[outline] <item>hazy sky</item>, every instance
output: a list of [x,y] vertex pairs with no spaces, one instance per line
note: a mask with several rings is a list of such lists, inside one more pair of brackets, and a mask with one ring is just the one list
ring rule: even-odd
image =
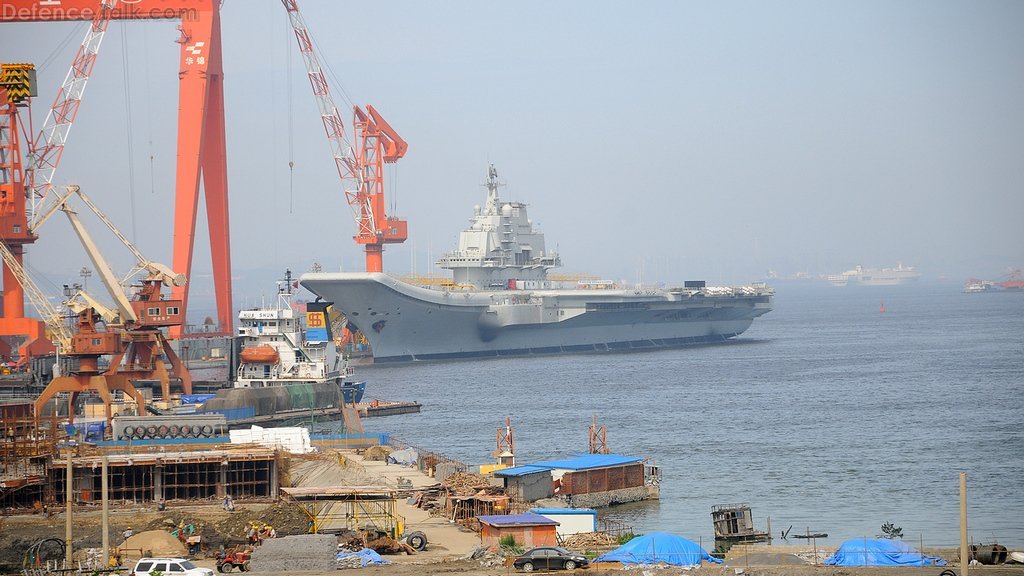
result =
[[[410,242],[385,249],[386,271],[427,273],[428,261],[455,247],[475,203],[483,203],[485,167],[493,161],[505,183],[501,197],[530,203],[530,215],[561,254],[567,271],[644,282],[705,278],[719,283],[760,280],[770,268],[781,274],[838,272],[854,266],[914,265],[928,278],[997,277],[1024,260],[1024,1],[688,2],[336,2],[305,0],[300,4],[333,77],[337,105],[373,104],[410,144],[407,156],[389,173],[394,214],[409,220]],[[364,257],[351,238],[355,231],[283,7],[277,0],[227,0],[222,8],[232,245],[237,305],[251,304],[287,266],[300,273],[317,261],[326,270],[361,270]],[[79,183],[153,260],[171,262],[179,46],[175,22],[112,23],[55,181]],[[0,27],[2,60],[40,65],[37,126],[65,75],[86,24],[5,24]],[[75,281],[86,260],[65,221],[54,218],[30,251],[28,266],[56,283]],[[212,291],[204,214],[199,224],[193,290],[196,305]],[[130,257],[92,225],[118,266],[127,267]]]

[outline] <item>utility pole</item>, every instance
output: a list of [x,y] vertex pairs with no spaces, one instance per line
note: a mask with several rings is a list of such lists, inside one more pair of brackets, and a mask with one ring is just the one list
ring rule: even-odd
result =
[[960,576],[968,576],[970,557],[968,543],[967,516],[967,499],[966,472],[961,472],[959,477],[960,493],[960,559],[961,565]]
[[66,567],[70,568],[72,564],[72,519],[73,497],[73,485],[72,451],[69,445],[67,452],[66,481],[66,511],[65,534],[65,559]]
[[109,490],[109,468],[108,457],[105,453],[102,457],[101,475],[102,505],[102,533],[101,537],[102,555],[102,561],[104,568],[109,567],[109,498],[108,494]]
[[87,280],[92,274],[92,270],[87,267],[83,266],[80,270],[79,274],[83,280],[83,289],[87,290]]

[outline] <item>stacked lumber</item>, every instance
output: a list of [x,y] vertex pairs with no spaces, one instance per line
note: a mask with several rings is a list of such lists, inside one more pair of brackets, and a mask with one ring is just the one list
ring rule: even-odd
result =
[[479,475],[463,472],[457,472],[450,476],[445,480],[444,485],[455,494],[462,495],[474,494],[478,492],[482,489],[489,488],[490,484],[485,478]]
[[564,547],[576,550],[586,550],[611,546],[615,546],[619,543],[616,538],[606,533],[600,532],[592,532],[590,533],[580,533],[567,537],[563,542]]

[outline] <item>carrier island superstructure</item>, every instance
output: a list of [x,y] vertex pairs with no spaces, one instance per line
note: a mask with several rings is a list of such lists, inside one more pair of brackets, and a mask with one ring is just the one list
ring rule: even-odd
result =
[[724,341],[742,334],[756,318],[772,310],[773,291],[765,286],[709,287],[702,281],[690,281],[675,289],[620,288],[609,282],[582,282],[568,286],[548,279],[548,271],[562,264],[557,252],[545,249],[544,235],[534,229],[525,204],[499,200],[497,171],[491,166],[486,180],[487,198],[483,207],[475,206],[469,228],[461,232],[458,249],[443,256],[437,264],[453,272],[452,282],[437,289],[414,285],[383,273],[304,273],[300,284],[332,303],[368,338],[376,363],[543,354],[608,352],[673,347]]

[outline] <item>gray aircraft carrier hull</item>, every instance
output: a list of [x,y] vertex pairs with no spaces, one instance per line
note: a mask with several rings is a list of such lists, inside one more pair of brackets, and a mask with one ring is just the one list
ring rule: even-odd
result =
[[621,351],[683,346],[726,341],[744,332],[757,317],[771,310],[772,292],[734,291],[729,289],[697,290],[545,290],[445,291],[414,286],[382,273],[309,273],[302,276],[301,285],[332,303],[368,338],[376,363],[485,357]]

